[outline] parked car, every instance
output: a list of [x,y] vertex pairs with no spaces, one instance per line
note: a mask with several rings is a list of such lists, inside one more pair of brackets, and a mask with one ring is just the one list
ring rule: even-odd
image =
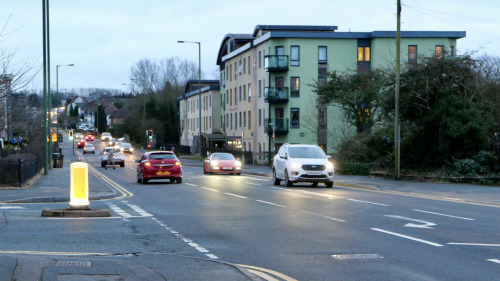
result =
[[84,149],[83,152],[84,154],[89,153],[95,154],[95,148],[93,144],[86,144],[83,149]]
[[77,143],[77,148],[85,148],[83,147],[87,144],[85,140],[79,140]]
[[182,183],[182,166],[180,161],[173,152],[167,151],[156,151],[152,152],[147,152],[142,156],[140,160],[136,160],[136,163],[139,163],[137,167],[137,183],[147,184],[149,180],[158,179],[169,179],[171,182]]
[[121,148],[120,148],[123,153],[127,152],[129,153],[133,153],[134,149],[130,143],[124,142],[121,144]]
[[101,136],[101,141],[110,141],[108,140],[112,138],[110,133],[106,132],[103,132]]
[[95,137],[94,135],[90,135],[90,134],[86,136],[85,140],[88,141],[94,141]]
[[272,169],[273,171],[273,185],[279,185],[282,179],[285,181],[285,185],[289,187],[298,182],[310,182],[313,186],[317,186],[318,182],[324,183],[326,187],[332,187],[334,182],[334,165],[328,160],[332,157],[326,155],[322,149],[316,145],[288,144],[283,144],[275,156]]
[[230,174],[241,175],[241,161],[235,158],[233,154],[227,153],[211,153],[204,161],[204,174],[222,173],[226,173]]
[[119,149],[115,147],[105,147],[101,156],[101,167],[105,167],[108,162],[108,155],[111,150],[113,153],[113,157],[115,164],[119,164],[121,168],[125,166],[125,158],[123,154],[124,153],[121,153]]

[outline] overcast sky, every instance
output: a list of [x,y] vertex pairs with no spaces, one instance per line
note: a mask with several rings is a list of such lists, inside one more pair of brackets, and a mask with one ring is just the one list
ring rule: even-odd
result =
[[[361,0],[349,1],[317,0],[254,0],[250,1],[162,0],[50,0],[50,36],[52,84],[55,89],[55,66],[74,63],[75,67],[59,67],[59,89],[102,88],[129,90],[129,86],[121,85],[130,82],[130,68],[140,60],[146,58],[158,61],[168,57],[177,57],[198,63],[198,48],[196,44],[177,44],[178,40],[201,41],[202,70],[205,78],[212,78],[217,69],[216,58],[223,36],[229,33],[252,33],[257,24],[280,25],[338,25],[338,31],[353,31],[396,30],[396,0]],[[441,0],[402,0],[402,30],[467,31],[466,38],[458,40],[457,47],[459,53],[474,51],[500,57],[500,3],[496,0]],[[42,66],[42,1],[30,0],[0,0],[0,26],[6,26],[0,41],[0,52],[17,52],[13,63],[28,60],[34,65]],[[28,89],[42,89],[42,77],[39,73]]]

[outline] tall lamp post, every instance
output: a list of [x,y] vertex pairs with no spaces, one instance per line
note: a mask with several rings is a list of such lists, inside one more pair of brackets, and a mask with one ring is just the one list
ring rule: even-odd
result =
[[[57,141],[59,137],[59,128],[58,111],[59,113],[58,104],[60,99],[58,85],[58,68],[62,66],[74,66],[74,64],[69,64],[65,65],[56,65],[56,91],[57,97],[56,114],[56,119],[57,123],[56,125],[56,129]],[[58,145],[58,142],[57,143]]]
[[198,79],[198,83],[199,103],[199,147],[200,161],[202,158],[201,152],[202,136],[201,122],[202,117],[201,110],[201,64],[201,42],[182,41],[178,41],[178,43],[189,43],[198,44],[199,50],[199,64]]

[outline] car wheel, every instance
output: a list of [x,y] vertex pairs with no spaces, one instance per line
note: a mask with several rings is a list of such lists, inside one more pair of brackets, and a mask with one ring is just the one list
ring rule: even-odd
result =
[[125,167],[125,163],[123,161],[121,164],[120,162],[120,167]]
[[316,187],[318,184],[318,182],[312,182],[312,187]]
[[241,172],[236,174],[239,176],[241,176]]
[[177,184],[181,184],[182,182],[182,178],[178,178],[176,181]]
[[325,187],[330,188],[332,188],[334,183],[333,181],[329,182],[325,182]]
[[101,161],[101,167],[105,167],[105,162]]
[[281,180],[277,178],[275,169],[273,169],[273,185],[280,185]]
[[148,181],[145,177],[144,179],[144,174],[142,174],[142,179],[141,177],[142,184],[147,184],[148,182]]
[[293,186],[293,182],[289,180],[288,172],[285,170],[285,184],[287,187],[291,187]]

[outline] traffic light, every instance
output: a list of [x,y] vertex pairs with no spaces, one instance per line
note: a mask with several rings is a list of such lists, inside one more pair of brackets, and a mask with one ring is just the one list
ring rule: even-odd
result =
[[148,138],[151,140],[153,137],[153,131],[151,128],[148,132]]
[[73,130],[69,130],[69,140],[73,140],[74,138]]

